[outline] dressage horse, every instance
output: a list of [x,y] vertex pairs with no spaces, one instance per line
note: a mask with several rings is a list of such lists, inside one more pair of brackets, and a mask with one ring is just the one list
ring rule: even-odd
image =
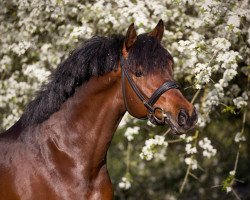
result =
[[0,135],[0,200],[9,200],[109,200],[113,198],[113,189],[106,165],[106,156],[113,136],[119,123],[126,111],[136,118],[147,119],[158,125],[169,125],[174,133],[182,133],[194,127],[197,120],[196,112],[193,105],[189,103],[181,93],[178,84],[174,81],[172,75],[173,59],[169,52],[161,45],[164,29],[164,21],[160,20],[156,27],[149,33],[138,35],[132,23],[129,27],[125,36],[119,35],[108,37],[102,37],[96,36],[88,40],[70,54],[66,60],[60,64],[52,74],[48,83],[41,88],[36,97],[27,105],[21,118],[8,130]]

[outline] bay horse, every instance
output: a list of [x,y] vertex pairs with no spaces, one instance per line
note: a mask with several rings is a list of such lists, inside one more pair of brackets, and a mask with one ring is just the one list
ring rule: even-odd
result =
[[125,36],[119,35],[108,37],[95,36],[87,41],[71,53],[65,61],[61,63],[53,73],[48,83],[44,85],[34,100],[29,103],[20,119],[8,130],[0,135],[0,199],[5,200],[78,200],[82,199],[93,200],[109,200],[113,198],[113,189],[106,165],[106,156],[114,133],[119,123],[126,111],[136,118],[147,118],[153,123],[159,125],[169,124],[174,133],[182,133],[194,127],[197,117],[194,106],[189,103],[181,93],[177,84],[173,79],[172,65],[173,59],[169,52],[160,44],[164,29],[164,24],[161,19],[154,29],[149,33],[137,35],[134,25],[130,25]]

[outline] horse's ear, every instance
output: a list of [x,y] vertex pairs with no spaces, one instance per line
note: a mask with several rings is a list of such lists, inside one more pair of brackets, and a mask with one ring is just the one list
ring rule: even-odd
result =
[[134,23],[132,23],[129,27],[127,31],[124,43],[126,50],[128,51],[132,46],[135,42],[137,38],[137,34],[134,26]]
[[153,37],[155,38],[160,42],[162,39],[164,31],[164,23],[162,19],[161,19],[153,30],[154,31],[151,31],[148,35]]

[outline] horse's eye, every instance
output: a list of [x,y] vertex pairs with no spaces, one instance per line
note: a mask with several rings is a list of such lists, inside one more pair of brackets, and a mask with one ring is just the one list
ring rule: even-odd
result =
[[136,71],[135,73],[136,77],[141,77],[143,74],[143,72],[141,71]]

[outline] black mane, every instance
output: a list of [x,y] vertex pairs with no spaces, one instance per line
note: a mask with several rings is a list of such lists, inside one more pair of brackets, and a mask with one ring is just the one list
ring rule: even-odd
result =
[[[21,122],[23,126],[27,126],[37,124],[42,122],[50,117],[50,115],[59,110],[61,105],[70,97],[74,94],[76,88],[89,80],[91,76],[100,76],[113,70],[117,69],[125,36],[120,35],[116,35],[108,38],[104,37],[96,36],[88,40],[78,48],[71,53],[67,59],[60,64],[50,77],[49,83],[43,86],[35,99],[28,104],[21,118]],[[143,72],[148,73],[156,68],[165,70],[169,61],[173,62],[173,59],[166,49],[163,48],[157,40],[144,34],[141,35],[139,35],[134,45],[129,52],[128,65],[131,70],[135,72],[137,66],[142,66]]]

